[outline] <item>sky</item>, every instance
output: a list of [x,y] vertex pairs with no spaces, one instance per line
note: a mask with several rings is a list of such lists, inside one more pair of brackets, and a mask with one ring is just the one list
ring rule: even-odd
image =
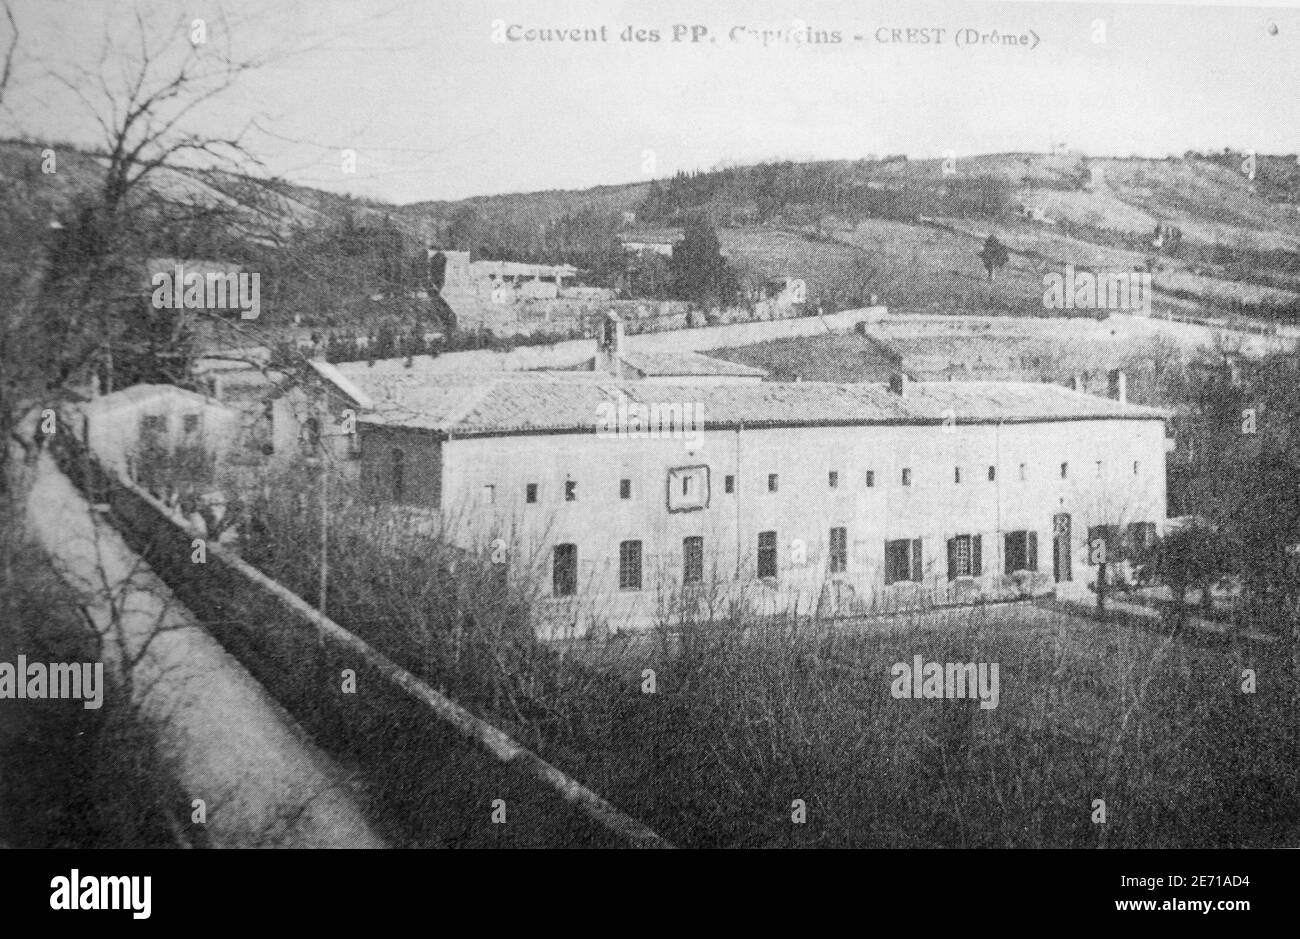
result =
[[[775,159],[851,159],[900,153],[917,158],[1067,147],[1093,156],[1164,156],[1192,149],[1294,153],[1300,150],[1300,4],[1004,2],[965,0],[659,0],[242,0],[178,2],[139,0],[10,0],[20,32],[19,63],[0,118],[0,135],[93,144],[99,131],[83,98],[104,107],[81,83],[98,68],[119,84],[138,45],[134,10],[164,56],[186,51],[184,36],[166,46],[170,26],[204,17],[209,47],[267,56],[268,62],[186,117],[183,127],[220,136],[238,132],[269,173],[300,183],[400,203],[510,192],[579,188],[671,176],[674,172]],[[594,30],[591,41],[526,41],[526,30]],[[658,41],[621,41],[626,28],[658,31]],[[988,41],[993,30],[1016,44]]]

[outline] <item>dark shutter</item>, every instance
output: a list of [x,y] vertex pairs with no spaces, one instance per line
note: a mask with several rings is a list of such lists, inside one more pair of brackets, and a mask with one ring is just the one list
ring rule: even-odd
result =
[[972,555],[971,564],[971,572],[972,576],[980,576],[982,573],[982,560],[981,535],[975,534],[971,540],[971,551]]
[[1030,571],[1037,571],[1037,531],[1030,531],[1026,533],[1026,569]]
[[955,537],[947,540],[947,578],[950,582],[956,579],[957,573],[957,550]]
[[912,541],[912,559],[911,580],[915,582],[921,582],[922,578],[922,540],[918,538]]

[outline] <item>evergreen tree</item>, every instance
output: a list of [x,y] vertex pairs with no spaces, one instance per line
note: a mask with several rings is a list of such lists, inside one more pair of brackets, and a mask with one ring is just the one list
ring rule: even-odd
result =
[[683,239],[675,248],[669,262],[674,294],[677,298],[702,305],[733,303],[739,291],[738,279],[721,253],[720,243],[714,229],[702,218],[694,217],[687,222]]
[[1009,252],[996,236],[991,234],[987,239],[979,256],[988,274],[988,281],[995,280],[996,271],[1005,265],[1009,259]]

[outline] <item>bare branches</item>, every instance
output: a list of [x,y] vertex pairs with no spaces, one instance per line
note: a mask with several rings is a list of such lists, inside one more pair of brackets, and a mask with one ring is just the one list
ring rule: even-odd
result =
[[4,103],[5,95],[11,80],[19,42],[20,33],[9,2],[5,0],[3,4],[3,10],[7,21],[12,32],[12,37],[4,52],[3,63],[0,67],[0,106]]
[[197,123],[207,106],[231,89],[245,73],[266,63],[264,57],[254,54],[240,60],[233,56],[229,22],[221,15],[220,42],[209,42],[206,32],[197,40],[184,19],[177,19],[168,30],[158,31],[137,5],[126,36],[106,25],[96,65],[51,70],[50,78],[74,97],[101,134],[101,155],[107,162],[100,194],[104,212],[111,219],[140,184],[159,168],[193,166],[196,156],[202,164],[260,164],[242,143],[251,121],[236,133],[206,133]]

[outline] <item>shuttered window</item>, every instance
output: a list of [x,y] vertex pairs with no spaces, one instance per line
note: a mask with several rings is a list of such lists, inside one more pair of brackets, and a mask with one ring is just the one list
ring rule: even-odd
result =
[[773,578],[777,576],[776,531],[759,532],[758,539],[757,574],[759,578]]
[[560,544],[555,547],[553,557],[553,592],[555,596],[571,596],[576,593],[577,575],[577,550],[575,544]]
[[889,540],[885,544],[885,584],[910,581],[919,583],[922,579],[922,539]]
[[967,577],[980,576],[982,572],[982,539],[980,535],[960,535],[948,540],[948,580],[952,581],[959,577]]
[[829,547],[829,573],[843,573],[847,568],[847,530],[843,527],[830,528]]
[[642,542],[638,540],[620,542],[619,569],[619,586],[621,590],[640,590],[642,586]]
[[692,536],[683,539],[683,583],[690,584],[702,583],[704,566],[703,536]]

